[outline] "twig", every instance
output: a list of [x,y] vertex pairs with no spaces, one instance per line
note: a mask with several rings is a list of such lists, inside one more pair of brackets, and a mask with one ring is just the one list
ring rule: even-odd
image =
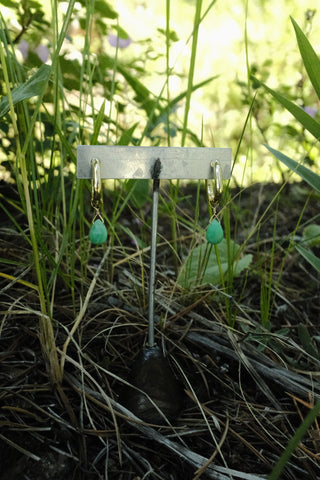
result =
[[217,448],[216,448],[211,456],[206,463],[202,467],[195,471],[195,475],[193,479],[194,480],[198,480],[200,477],[205,471],[213,461],[218,453],[221,451],[221,448],[227,436],[229,425],[229,419],[227,416],[225,424],[225,429],[219,442]]
[[72,328],[63,346],[61,354],[61,371],[62,377],[64,371],[65,357],[69,343],[74,334],[82,320],[84,316],[88,306],[90,299],[103,266],[107,258],[110,251],[110,247],[108,247],[104,254],[104,255],[100,263],[92,280],[86,296],[82,307],[79,313],[76,318]]
[[25,449],[11,440],[4,436],[0,433],[0,438],[12,447],[28,457],[36,461],[40,461],[41,459],[41,458]]

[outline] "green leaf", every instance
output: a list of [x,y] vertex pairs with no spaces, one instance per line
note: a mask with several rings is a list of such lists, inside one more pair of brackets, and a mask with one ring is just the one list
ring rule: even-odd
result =
[[138,122],[134,123],[129,129],[123,131],[123,132],[118,142],[117,141],[117,145],[121,145],[126,146],[132,143],[133,135],[134,131],[138,125],[140,123]]
[[[220,284],[221,282],[220,270],[217,261],[214,249],[209,247],[207,243],[198,246],[192,250],[190,254],[181,268],[178,277],[178,284],[184,288],[189,288],[198,286],[209,283],[215,285]],[[239,258],[240,250],[240,246],[231,241],[230,249],[232,253],[231,261],[233,265],[233,275],[236,276],[249,266],[252,260],[252,255],[249,254]],[[223,239],[221,243],[217,246],[218,248],[221,264],[221,268],[224,275],[227,273],[229,267],[228,250],[228,245],[226,239]]]
[[303,233],[304,245],[306,245],[309,247],[319,246],[320,244],[320,225],[314,224],[310,224],[304,228]]
[[280,152],[272,148],[267,145],[264,145],[275,157],[283,163],[290,169],[295,172],[304,180],[311,186],[320,192],[320,176],[313,172],[309,169],[287,156]]
[[313,266],[317,271],[319,274],[320,272],[320,258],[318,257],[309,250],[300,245],[296,245],[296,248],[301,255],[307,260],[309,264]]
[[16,8],[19,6],[19,2],[8,0],[2,0],[1,4],[2,4],[3,7]]
[[129,39],[130,37],[129,35],[123,28],[118,25],[117,25],[113,27],[117,33],[117,36],[121,38],[122,39]]
[[[179,41],[179,38],[177,34],[174,30],[170,30],[168,33],[168,37],[171,41],[175,42]],[[165,29],[161,28],[157,28],[157,31],[166,37],[167,37],[167,31]]]
[[117,63],[117,68],[118,70],[123,76],[124,77],[135,92],[139,100],[139,101],[143,101],[147,99],[149,96],[150,92],[147,87],[146,87],[139,81],[137,77],[133,75],[124,67],[118,64]]
[[107,18],[116,19],[118,16],[118,14],[106,1],[102,0],[95,0],[95,11],[100,14],[101,14],[102,17]]
[[105,101],[104,101],[101,106],[97,116],[95,117],[94,122],[94,129],[93,134],[91,138],[90,143],[92,145],[96,145],[97,143],[98,138],[105,115],[104,110],[105,112]]
[[[37,70],[35,74],[30,77],[26,82],[13,89],[11,93],[13,102],[14,105],[22,101],[35,96],[42,94],[48,82],[50,76],[51,70],[51,66],[44,64]],[[8,96],[3,96],[0,102],[0,117],[6,114],[9,110],[9,105]]]
[[[270,88],[263,83],[259,82],[262,87],[267,91],[280,103],[301,123],[303,127],[307,130],[318,140],[320,139],[320,124],[315,120],[307,113],[303,109],[292,102],[282,95],[275,91]],[[255,81],[259,81],[256,78]]]
[[150,200],[149,187],[149,180],[143,179],[136,180],[134,179],[130,179],[126,182],[125,187],[128,193],[131,192],[131,201],[135,208],[140,209],[144,205]]
[[305,324],[299,323],[298,326],[298,332],[299,338],[303,346],[303,347],[307,353],[315,357],[315,358],[319,358],[319,354],[318,352],[313,345],[311,336],[310,335],[307,327]]
[[294,27],[298,44],[302,59],[304,64],[310,80],[316,92],[320,101],[320,60],[309,41],[293,18],[291,18],[292,23]]
[[151,116],[154,108],[155,101],[150,98],[150,92],[147,87],[144,86],[143,83],[138,80],[137,76],[132,75],[126,68],[119,64],[117,64],[116,68],[123,76],[134,91],[136,95],[136,101],[140,103],[141,107],[146,111],[147,115]]
[[[102,18],[109,18],[114,19],[118,18],[118,14],[112,7],[109,3],[104,0],[95,0],[94,5],[95,12],[98,18],[99,14]],[[79,0],[80,4],[84,7],[86,8],[87,7],[86,3],[87,4],[86,0]]]

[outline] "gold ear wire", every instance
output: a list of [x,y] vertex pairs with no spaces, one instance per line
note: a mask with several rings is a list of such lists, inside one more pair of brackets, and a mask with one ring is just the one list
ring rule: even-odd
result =
[[102,203],[101,192],[102,191],[101,184],[100,159],[94,158],[91,160],[92,172],[92,185],[91,204],[95,211],[95,214],[93,218],[92,225],[89,232],[89,237],[92,243],[98,245],[104,243],[107,239],[108,234],[101,212],[100,207]]
[[213,178],[207,180],[207,187],[208,201],[213,211],[215,211],[218,203],[221,199],[223,189],[222,178],[221,166],[219,162],[215,161],[216,162],[211,162],[211,167],[213,171]]
[[94,209],[99,210],[101,202],[101,181],[100,164],[100,160],[96,158],[91,159],[92,171],[92,189],[91,204]]
[[218,196],[220,200],[222,194],[223,186],[222,181],[222,177],[221,166],[219,162],[217,160],[214,165],[214,170],[216,185],[216,197]]
[[211,163],[211,167],[213,171],[212,178],[207,180],[207,191],[209,207],[210,212],[211,216],[206,232],[206,238],[209,243],[215,245],[219,244],[222,240],[224,235],[223,230],[219,221],[217,217],[217,208],[221,199],[223,188],[221,167],[220,162],[216,161]]

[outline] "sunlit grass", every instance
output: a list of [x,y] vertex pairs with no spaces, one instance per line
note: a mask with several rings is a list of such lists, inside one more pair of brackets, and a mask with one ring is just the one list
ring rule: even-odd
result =
[[[194,84],[214,75],[220,75],[213,83],[193,93],[188,118],[188,126],[208,146],[231,146],[235,151],[240,133],[242,120],[249,107],[243,103],[242,92],[237,81],[246,81],[248,72],[245,60],[245,0],[236,5],[230,0],[226,2],[216,2],[201,23],[199,33]],[[118,51],[119,60],[126,63],[136,58],[143,70],[143,83],[156,96],[161,94],[165,82],[169,81],[171,99],[187,88],[194,12],[193,5],[185,0],[170,2],[170,30],[175,31],[178,39],[170,44],[170,60],[166,52],[166,36],[158,30],[166,31],[166,10],[160,2],[141,3],[122,0],[114,3],[113,7],[119,14],[119,20],[110,20],[109,32],[114,34],[117,22],[126,30],[132,41],[129,47]],[[302,76],[297,69],[299,55],[291,33],[290,14],[302,25],[309,5],[304,1],[278,2],[275,9],[270,1],[262,5],[248,2],[247,34],[248,64],[257,66],[259,72],[268,74],[268,85],[272,87],[281,84],[294,88]],[[268,181],[281,181],[281,175],[272,158],[261,146],[265,139],[259,135],[254,123],[254,141],[249,131],[234,169],[234,176],[237,183],[241,182],[245,185],[265,179],[268,171]],[[63,52],[68,56],[82,58],[81,51],[84,45],[83,31],[79,27],[77,20],[83,8],[75,3],[74,17],[63,46]],[[267,113],[267,105],[263,105],[259,117],[260,127],[271,122],[284,124],[292,120],[286,113],[275,112],[272,119]],[[95,34],[90,35],[90,55],[94,61],[96,48],[111,55],[115,53],[106,36],[101,43]],[[109,100],[103,99],[97,91],[87,104],[98,110],[104,100],[107,114],[111,113]],[[275,142],[273,147],[281,149],[281,143],[289,143],[287,133],[279,136],[274,130],[269,129],[269,139]],[[184,102],[177,104],[177,111],[171,114],[172,120],[183,126]],[[125,122],[131,125],[140,119],[133,104],[127,110]],[[8,25],[16,28],[17,22],[12,16],[12,10],[7,9]],[[317,23],[313,22],[309,36],[316,39],[319,35]],[[169,139],[171,146],[181,146],[180,135]],[[67,3],[58,4],[58,18],[60,22]],[[211,2],[207,1],[202,4],[202,13],[206,11]],[[47,20],[51,22],[51,8],[46,8]],[[113,109],[112,115],[117,122],[117,112]],[[170,77],[166,80],[166,72],[170,66]],[[108,132],[107,139],[117,141]],[[151,50],[149,55],[143,55],[147,48]],[[148,144],[146,137],[143,141]]]
[[[202,23],[198,40],[197,61],[194,81],[198,82],[213,74],[220,75],[214,83],[194,93],[192,97],[189,124],[194,132],[202,136],[204,144],[208,146],[230,146],[235,150],[241,127],[243,117],[249,108],[241,103],[241,90],[237,84],[237,80],[244,81],[247,77],[247,69],[245,63],[245,37],[244,32],[245,2],[236,5],[232,2],[217,2]],[[289,16],[304,19],[304,14],[310,6],[307,2],[283,2],[273,8],[270,2],[262,6],[248,2],[248,39],[249,65],[254,64],[268,73],[271,86],[282,84],[293,86],[299,81],[299,73],[296,68],[299,56],[292,34]],[[163,89],[163,80],[159,74],[165,71],[164,38],[156,29],[161,28],[165,30],[165,12],[161,5],[147,4],[143,6],[130,2],[120,1],[115,4],[127,31],[133,40],[132,46],[120,53],[123,59],[129,59],[132,53],[139,55],[142,38],[151,37],[156,51],[161,55],[156,61],[149,59],[144,66],[146,70],[145,83],[155,94]],[[179,40],[172,44],[170,51],[170,66],[173,70],[170,76],[170,95],[174,95],[186,88],[191,48],[190,35],[192,28],[193,11],[191,4],[183,1],[171,2],[170,28],[176,32]],[[262,149],[263,137],[259,138],[256,127],[251,152],[243,148],[234,170],[237,182],[241,181],[245,185],[265,179],[268,171],[268,180],[277,182],[281,180],[281,175],[270,156]],[[179,137],[170,139],[171,145],[180,146]],[[311,35],[317,39],[317,26],[314,22]],[[280,113],[286,117],[281,119],[282,125],[291,120],[287,114]],[[183,105],[180,105],[176,118],[183,117]],[[270,60],[269,66],[264,65],[265,60]],[[203,4],[204,12],[209,2]],[[271,139],[276,140],[274,131]],[[266,121],[271,122],[267,114]]]

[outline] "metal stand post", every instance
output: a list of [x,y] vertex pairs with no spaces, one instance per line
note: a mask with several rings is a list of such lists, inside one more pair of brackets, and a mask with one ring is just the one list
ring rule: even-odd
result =
[[155,342],[154,341],[154,307],[155,285],[155,273],[156,257],[157,235],[158,212],[159,192],[160,181],[158,177],[159,177],[161,169],[161,163],[160,159],[157,159],[154,165],[152,174],[153,182],[153,192],[152,215],[151,249],[150,254],[150,265],[149,288],[149,300],[148,323],[148,346],[153,347]]
[[159,185],[160,181],[158,179],[153,181],[153,194],[152,217],[152,226],[151,241],[150,264],[149,293],[149,300],[148,323],[148,346],[152,347],[154,344],[154,306],[155,284],[155,273],[156,255],[157,233],[158,211]]

